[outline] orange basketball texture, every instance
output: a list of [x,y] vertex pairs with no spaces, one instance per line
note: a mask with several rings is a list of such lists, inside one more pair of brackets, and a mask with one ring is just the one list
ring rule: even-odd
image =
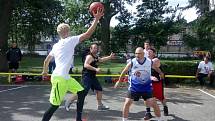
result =
[[91,14],[92,14],[94,10],[95,14],[97,12],[97,8],[100,8],[104,10],[104,5],[100,2],[94,2],[92,4],[91,2],[89,9]]

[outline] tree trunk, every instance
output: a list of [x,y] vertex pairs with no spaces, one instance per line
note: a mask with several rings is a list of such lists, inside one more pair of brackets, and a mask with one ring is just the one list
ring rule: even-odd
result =
[[111,52],[110,47],[111,49],[110,44],[110,18],[104,18],[103,20],[102,18],[101,25],[101,38],[102,44],[101,42],[102,46],[102,49],[104,54],[110,54],[110,50]]
[[4,72],[8,71],[8,69],[6,57],[6,52],[8,48],[7,49],[8,45],[8,37],[9,29],[10,19],[12,14],[13,0],[1,0],[0,5],[0,72]]
[[111,48],[110,45],[110,21],[112,17],[110,14],[111,13],[110,10],[111,10],[110,6],[110,2],[107,2],[106,0],[105,5],[105,13],[103,19],[99,20],[101,21],[101,38],[102,44],[101,42],[102,49],[104,54],[109,54],[111,50],[109,49]]

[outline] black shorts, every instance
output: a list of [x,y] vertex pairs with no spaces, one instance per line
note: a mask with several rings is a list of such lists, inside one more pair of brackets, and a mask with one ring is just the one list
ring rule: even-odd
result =
[[102,89],[101,85],[96,77],[97,76],[92,76],[88,74],[83,74],[82,82],[83,82],[85,90],[87,93],[91,88],[94,92],[94,90],[98,91],[102,91]]
[[19,63],[17,62],[18,63],[14,62],[10,62],[9,65],[9,69],[18,69],[19,67]]
[[146,101],[148,99],[152,98],[152,92],[147,92],[139,93],[128,91],[127,96],[127,98],[133,99],[135,101],[139,101],[140,98],[144,99]]

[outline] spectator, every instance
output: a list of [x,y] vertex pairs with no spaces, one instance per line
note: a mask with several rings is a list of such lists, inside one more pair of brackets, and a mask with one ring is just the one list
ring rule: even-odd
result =
[[7,54],[7,59],[9,66],[9,72],[16,72],[19,67],[19,64],[22,58],[22,54],[20,49],[18,48],[16,43],[12,43],[12,45],[10,49],[8,50],[6,54]]
[[203,79],[204,77],[208,77],[210,82],[210,86],[213,86],[214,76],[214,69],[212,64],[209,60],[209,57],[207,56],[205,56],[203,61],[200,62],[198,66],[198,68],[196,74],[196,78],[200,81],[200,85],[202,86],[206,83],[205,82]]
[[145,52],[144,57],[148,57],[147,58],[149,57],[148,50],[149,50],[151,46],[150,47],[150,42],[148,40],[144,42],[144,54]]
[[131,61],[131,57],[130,54],[126,53],[125,57],[126,59],[126,64],[130,62]]

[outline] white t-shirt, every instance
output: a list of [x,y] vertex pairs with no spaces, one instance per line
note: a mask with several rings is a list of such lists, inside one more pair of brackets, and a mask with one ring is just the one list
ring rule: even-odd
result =
[[213,67],[213,66],[211,62],[208,62],[206,65],[205,61],[201,61],[198,66],[198,69],[201,69],[199,73],[205,74],[209,74],[210,71],[215,69]]
[[149,55],[149,54],[147,50],[145,48],[144,50],[144,57],[147,57],[148,59]]
[[49,54],[49,55],[54,56],[56,65],[56,67],[53,72],[52,75],[59,76],[61,76],[65,78],[65,79],[69,79],[70,78],[69,73],[70,68],[73,63],[74,50],[76,46],[79,42],[79,40],[80,36],[73,36],[63,39],[59,40],[59,42],[54,45],[53,48]]

